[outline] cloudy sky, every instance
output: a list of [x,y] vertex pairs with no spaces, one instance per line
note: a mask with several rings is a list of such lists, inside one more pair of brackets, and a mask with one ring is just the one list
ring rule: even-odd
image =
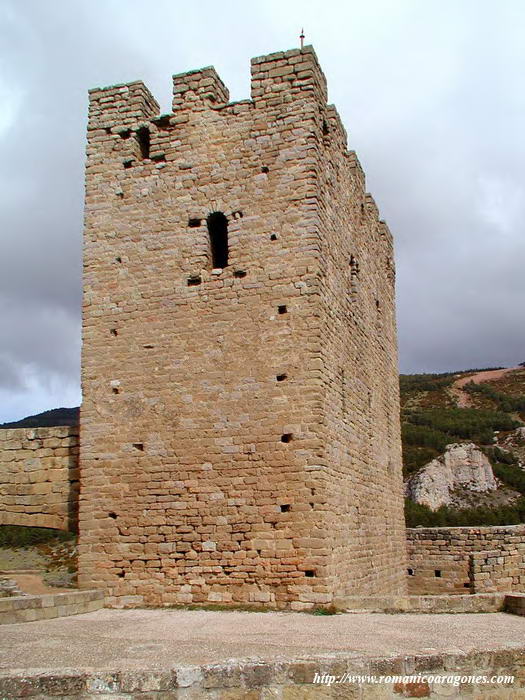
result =
[[194,0],[0,0],[0,423],[54,407],[79,405],[79,374],[83,172],[88,88],[142,79],[161,103],[162,111],[170,111],[171,74],[213,64],[230,89],[232,101],[249,97],[249,57],[295,47],[303,24],[308,44],[313,43],[328,80],[330,101],[337,105],[349,134],[349,146],[357,151],[366,171],[368,183],[395,237],[398,269],[398,321],[402,372],[438,371],[499,365],[508,366],[525,360],[523,309],[525,294],[524,88],[525,62],[525,2],[519,0],[297,0]]

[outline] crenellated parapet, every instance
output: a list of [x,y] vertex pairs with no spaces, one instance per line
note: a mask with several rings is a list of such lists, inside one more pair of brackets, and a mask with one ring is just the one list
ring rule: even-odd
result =
[[[326,79],[320,67],[313,47],[307,46],[302,49],[295,49],[285,52],[279,52],[254,58],[251,62],[251,96],[256,107],[272,106],[295,99],[314,98],[322,105],[326,105],[327,97]],[[159,105],[142,81],[135,81],[130,83],[89,90],[89,128],[105,128],[118,124],[125,126],[153,119],[159,115]],[[212,65],[200,69],[173,75],[173,114],[182,110],[197,111],[226,106],[229,102],[229,91]],[[329,110],[328,118],[332,120],[337,115],[333,106]],[[345,132],[338,117],[339,131]]]

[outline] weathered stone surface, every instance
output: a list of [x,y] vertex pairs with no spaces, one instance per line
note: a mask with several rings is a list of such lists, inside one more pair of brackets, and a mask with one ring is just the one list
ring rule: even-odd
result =
[[40,620],[92,612],[104,607],[104,597],[101,591],[72,591],[68,593],[62,593],[38,595],[29,595],[21,594],[25,597],[11,597],[0,599],[0,625]]
[[455,501],[455,493],[466,491],[481,493],[497,490],[498,486],[490,462],[484,453],[474,443],[448,444],[445,453],[427,464],[409,479],[406,485],[406,495],[412,500],[435,510],[444,505],[453,505]]
[[[206,698],[221,700],[257,700],[275,698],[286,700],[303,700],[323,698],[344,699],[431,698],[506,698],[510,700],[524,697],[525,673],[522,647],[516,649],[494,650],[482,653],[456,651],[372,659],[357,655],[343,655],[339,657],[315,657],[307,662],[289,659],[279,663],[261,662],[256,679],[253,683],[253,663],[233,659],[229,663],[212,666],[175,667],[172,673],[163,669],[96,672],[92,669],[70,669],[52,672],[34,669],[24,674],[15,671],[0,673],[0,695],[7,698],[48,698],[52,697],[75,698],[116,698],[120,699],[145,698],[152,700],[199,700]],[[216,679],[211,687],[207,682],[211,669]]]
[[78,514],[78,493],[79,489],[78,464],[78,427],[59,426],[55,427],[4,429],[0,430],[0,525],[16,525],[63,529],[76,529]]
[[141,82],[91,91],[86,176],[81,445],[82,486],[79,557],[81,585],[104,588],[110,605],[243,604],[277,607],[326,605],[335,595],[405,592],[405,537],[403,520],[392,238],[365,186],[364,175],[354,152],[347,150],[346,135],[335,108],[326,104],[326,81],[311,46],[252,60],[252,100],[230,105],[226,88],[212,67],[174,76],[173,115],[159,118],[157,104]]
[[439,593],[458,594],[506,591],[525,592],[525,525],[512,526],[431,528],[407,528],[408,570],[408,589],[410,594],[434,594]]

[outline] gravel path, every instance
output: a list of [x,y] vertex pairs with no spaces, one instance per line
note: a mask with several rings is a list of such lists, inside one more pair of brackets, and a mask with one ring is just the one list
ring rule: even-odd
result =
[[36,668],[161,669],[180,664],[220,663],[230,659],[258,659],[268,661],[326,654],[357,654],[365,657],[493,650],[525,647],[525,618],[502,613],[421,615],[417,614],[344,614],[332,616],[315,616],[307,614],[270,612],[266,613],[171,610],[119,610],[103,609],[92,613],[38,622],[2,625],[0,639],[0,669],[32,670]]
[[506,368],[494,370],[487,370],[479,372],[475,374],[462,377],[454,382],[451,386],[451,392],[455,398],[459,408],[467,408],[472,406],[471,398],[467,392],[463,391],[463,387],[468,383],[473,382],[477,384],[490,381],[496,381],[501,378],[506,374],[517,369],[521,369],[518,367],[513,367],[509,368]]

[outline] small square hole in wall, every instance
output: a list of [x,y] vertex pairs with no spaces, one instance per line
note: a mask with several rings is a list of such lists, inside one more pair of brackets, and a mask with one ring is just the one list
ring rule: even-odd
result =
[[284,504],[280,505],[280,511],[283,512],[289,512],[291,508],[291,505],[289,504]]
[[412,568],[408,568],[407,571],[408,575],[410,576],[414,576],[414,570]]
[[116,262],[118,263],[122,263],[122,258],[119,256],[118,255],[115,259]]
[[436,577],[440,578],[442,575],[442,574],[441,570],[437,570],[437,568],[434,572],[435,576]]
[[108,517],[110,517],[112,519],[117,519],[118,515],[113,511],[108,513]]
[[305,572],[305,576],[308,577],[315,577],[315,570],[306,570]]
[[285,443],[289,443],[292,439],[292,434],[283,434],[281,437],[281,442]]
[[288,313],[287,312],[287,306],[285,305],[282,305],[278,306],[278,312],[280,315]]
[[119,134],[120,138],[124,139],[124,140],[129,138],[131,134],[131,133],[130,129],[126,129],[119,132]]
[[191,228],[201,227],[201,219],[197,218],[190,218],[188,222],[188,226]]
[[117,575],[119,578],[123,578],[125,577],[125,573],[126,572],[122,571],[117,574]]
[[467,582],[463,584],[463,587],[466,588],[470,588],[471,586],[470,582]]
[[133,447],[139,451],[144,451],[144,444],[142,443],[133,443]]
[[113,387],[112,389],[112,393],[115,394],[119,394],[119,389],[117,387]]
[[238,278],[242,278],[246,277],[247,273],[245,270],[235,270],[234,275],[234,277]]
[[199,276],[192,276],[187,279],[187,286],[197,286],[201,284],[203,279]]
[[269,168],[266,166],[262,166],[261,168],[261,172],[265,174],[269,173]]
[[277,382],[281,382],[286,380],[287,379],[287,375],[288,374],[284,373],[276,376],[276,378]]
[[278,238],[277,234],[273,233],[270,236],[270,240],[272,241],[276,241]]
[[131,168],[133,164],[133,160],[125,160],[123,164],[125,169],[127,169]]
[[117,329],[113,328],[111,329],[110,330],[110,334],[113,336],[117,336],[118,334],[118,333]]

